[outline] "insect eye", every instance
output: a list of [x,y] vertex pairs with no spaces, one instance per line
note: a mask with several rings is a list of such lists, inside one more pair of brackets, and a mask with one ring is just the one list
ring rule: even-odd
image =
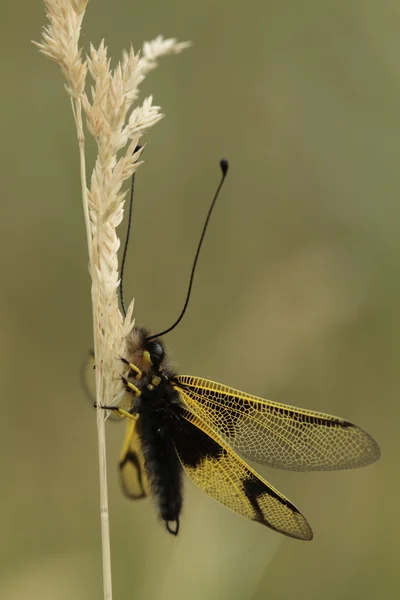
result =
[[162,347],[159,343],[155,342],[149,347],[149,351],[150,355],[153,365],[158,366],[162,360],[164,356],[164,351]]

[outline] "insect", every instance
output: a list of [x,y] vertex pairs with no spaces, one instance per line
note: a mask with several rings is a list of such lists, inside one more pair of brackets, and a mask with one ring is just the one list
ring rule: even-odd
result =
[[[341,418],[269,401],[203,378],[177,374],[172,367],[162,337],[177,326],[186,311],[190,295],[196,263],[210,217],[228,169],[227,161],[221,161],[222,177],[210,207],[194,260],[186,301],[178,320],[170,327],[156,336],[143,327],[134,327],[127,340],[128,355],[121,358],[127,369],[123,379],[129,400],[127,409],[104,406],[127,419],[127,430],[119,464],[123,489],[129,498],[138,499],[151,495],[155,498],[161,518],[170,534],[178,535],[183,499],[183,473],[212,498],[236,513],[293,538],[311,541],[313,534],[310,525],[294,504],[253,470],[242,457],[274,468],[302,471],[347,469],[365,466],[379,459],[380,449],[375,440],[361,428]],[[121,272],[122,276],[127,246],[126,241]],[[121,286],[121,305],[124,310]]]

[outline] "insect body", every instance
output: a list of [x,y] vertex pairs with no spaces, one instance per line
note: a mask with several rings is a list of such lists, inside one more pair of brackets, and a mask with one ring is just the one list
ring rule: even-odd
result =
[[[228,170],[228,163],[221,160],[222,177],[209,209],[194,259],[186,298],[181,314],[172,326],[155,336],[142,327],[134,327],[127,340],[127,356],[122,359],[128,369],[123,380],[130,397],[128,410],[106,406],[121,416],[129,417],[127,433],[120,460],[121,479],[126,494],[133,499],[153,495],[156,499],[160,515],[170,533],[177,535],[182,504],[183,471],[201,489],[214,499],[235,512],[291,537],[306,540],[312,540],[312,531],[306,519],[290,501],[255,472],[240,456],[276,468],[301,471],[346,469],[364,466],[376,461],[380,455],[379,446],[371,436],[355,425],[340,418],[268,401],[203,378],[178,375],[171,366],[161,337],[179,325],[188,305],[197,261],[212,211]],[[126,314],[122,291],[123,273],[128,241],[127,237],[122,261],[120,294],[122,311]],[[131,215],[133,191],[129,211]]]
[[158,340],[145,341],[151,333],[141,328],[134,328],[130,336],[128,344],[129,355],[135,362],[126,361],[130,370],[125,383],[127,390],[134,396],[130,412],[135,416],[134,424],[129,424],[126,443],[121,457],[120,466],[124,490],[132,497],[145,496],[150,489],[157,500],[161,518],[165,521],[168,531],[177,534],[179,527],[179,517],[182,506],[182,468],[175,449],[174,440],[179,433],[182,423],[181,415],[182,410],[179,396],[172,383],[174,375],[166,363],[165,353],[162,343]]
[[235,512],[292,537],[304,540],[312,540],[312,531],[307,521],[295,506],[247,465],[237,452],[254,461],[278,468],[303,471],[344,469],[368,465],[378,459],[380,452],[377,443],[362,429],[340,418],[267,401],[202,378],[178,375],[169,367],[167,354],[161,338],[152,338],[147,330],[135,326],[128,340],[128,357],[124,360],[129,370],[124,382],[132,400],[131,407],[125,415],[130,416],[126,438],[120,461],[122,484],[127,495],[132,498],[141,498],[151,493],[156,499],[160,515],[170,533],[178,534],[182,502],[182,485],[183,471],[201,489],[210,496]]

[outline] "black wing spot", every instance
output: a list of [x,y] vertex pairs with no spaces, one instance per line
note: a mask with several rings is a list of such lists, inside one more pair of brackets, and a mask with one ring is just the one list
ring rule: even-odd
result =
[[254,520],[270,527],[273,527],[265,517],[259,503],[258,499],[262,496],[266,494],[274,498],[283,505],[300,514],[297,508],[289,501],[278,494],[271,488],[266,489],[265,483],[259,479],[254,477],[250,477],[242,482],[243,491],[253,508],[256,514],[256,518]]
[[179,455],[183,463],[190,468],[198,468],[204,460],[209,457],[217,460],[224,452],[224,449],[210,437],[204,433],[194,425],[182,419],[179,426],[174,433],[175,442],[179,449]]

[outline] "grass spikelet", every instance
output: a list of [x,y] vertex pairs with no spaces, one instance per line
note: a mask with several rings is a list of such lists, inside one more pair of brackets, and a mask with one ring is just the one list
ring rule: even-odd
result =
[[[148,72],[157,67],[159,57],[178,53],[191,44],[161,37],[144,44],[141,57],[132,49],[122,52],[122,58],[112,70],[104,39],[96,49],[92,44],[86,57],[79,45],[80,32],[88,0],[44,0],[47,22],[43,28],[40,42],[34,42],[40,51],[59,65],[71,103],[78,139],[82,200],[87,235],[93,311],[93,326],[96,363],[96,385],[100,486],[100,505],[103,559],[104,599],[112,599],[109,523],[107,489],[105,426],[106,412],[99,407],[116,405],[124,393],[120,376],[123,364],[116,359],[126,353],[126,337],[133,326],[133,300],[129,305],[126,316],[120,312],[118,301],[119,274],[117,252],[120,245],[117,229],[123,219],[125,196],[123,186],[141,164],[138,143],[144,133],[163,117],[160,107],[153,104],[152,95],[145,99],[141,105],[134,106],[139,94],[139,86]],[[97,143],[97,156],[88,182],[85,149],[85,137],[88,133]]]

